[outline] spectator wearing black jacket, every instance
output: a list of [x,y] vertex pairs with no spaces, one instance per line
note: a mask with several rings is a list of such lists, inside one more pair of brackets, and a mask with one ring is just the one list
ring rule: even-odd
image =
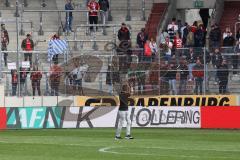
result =
[[236,74],[236,77],[238,72],[236,71],[238,68],[239,59],[240,51],[240,41],[237,41],[235,46],[234,49],[234,53],[235,53],[233,61],[232,59],[233,67],[233,76],[235,76]]
[[137,38],[137,43],[139,47],[140,48],[144,48],[144,46],[145,44],[148,39],[148,35],[145,31],[145,28],[142,28],[140,32],[138,33]]
[[218,66],[221,65],[221,64],[223,60],[222,54],[221,53],[217,47],[214,51],[213,55],[212,56],[212,63],[214,70],[215,84],[217,84],[218,79],[217,75],[217,72],[216,71]]
[[21,95],[25,95],[26,93],[26,89],[23,88],[25,88],[27,75],[29,73],[30,69],[31,68],[24,68],[20,67],[20,91]]
[[204,47],[205,43],[205,31],[203,27],[203,25],[199,25],[199,26],[194,34],[194,46],[197,47]]
[[180,67],[179,65],[180,73],[180,77],[179,90],[179,94],[182,95],[187,93],[187,80],[189,73],[188,69],[187,62],[185,59],[181,59],[183,60],[180,60]]
[[225,50],[226,53],[230,53],[233,52],[233,48],[235,43],[235,39],[234,38],[231,34],[232,33],[228,32],[226,37],[224,38],[223,42],[223,46],[226,47]]
[[99,0],[98,3],[99,3],[101,12],[100,11],[101,20],[103,24],[106,24],[106,21],[108,21],[108,17],[109,5],[109,1],[107,0]]
[[210,35],[210,40],[211,44],[210,42],[212,48],[218,48],[220,47],[221,35],[221,31],[217,24],[216,24],[214,25],[213,25],[211,29],[210,33],[209,37]]
[[122,25],[118,32],[118,38],[120,42],[123,41],[130,41],[130,32],[125,23],[122,23]]
[[222,94],[226,94],[227,90],[228,81],[229,73],[227,62],[225,59],[224,59],[220,65],[218,66],[217,70],[217,74],[219,81],[219,93]]
[[209,13],[209,9],[207,8],[202,8],[204,9],[200,9],[199,14],[202,20],[204,27],[205,28],[207,28],[208,24],[208,20],[210,17]]
[[189,52],[188,52],[185,54],[187,62],[188,62],[189,77],[189,81],[192,81],[193,80],[192,69],[196,62],[198,56],[196,52],[195,53],[192,47],[190,49],[189,47]]
[[168,71],[166,76],[168,80],[169,86],[169,94],[174,95],[178,94],[177,93],[176,80],[177,69],[176,60],[177,59],[173,58],[172,59],[169,64],[168,67]]

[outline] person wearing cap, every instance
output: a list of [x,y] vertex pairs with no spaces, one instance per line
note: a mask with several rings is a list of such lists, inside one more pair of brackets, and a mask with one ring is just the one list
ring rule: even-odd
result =
[[32,66],[32,53],[29,52],[34,50],[34,43],[32,39],[31,40],[31,35],[29,34],[27,34],[26,38],[23,40],[21,46],[22,50],[27,51],[27,53],[24,53],[24,61],[30,61],[30,65]]
[[[8,32],[5,27],[5,24],[1,24],[1,50],[3,51],[7,51],[7,46],[9,43],[9,37]],[[3,52],[4,54],[4,62],[6,68],[7,65],[7,59],[8,53]]]

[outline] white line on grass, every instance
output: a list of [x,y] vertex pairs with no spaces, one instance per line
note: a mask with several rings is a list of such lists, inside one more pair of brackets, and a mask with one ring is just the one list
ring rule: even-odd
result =
[[[188,158],[192,158],[199,159],[206,158],[223,159],[236,159],[233,157],[205,157],[194,155],[168,155],[149,153],[137,153],[131,152],[123,153],[115,151],[110,151],[117,148],[123,148],[123,146],[118,146],[120,147],[107,147],[101,148],[100,147],[99,152],[106,153],[108,153],[120,155],[132,155],[149,156],[154,156],[169,157],[173,157]],[[134,147],[136,148],[153,149],[171,150],[179,150],[190,151],[188,150],[195,151],[210,151],[206,149],[199,150],[197,149],[188,149],[174,148],[158,147]],[[217,151],[221,152],[224,150],[209,150],[212,151]],[[230,152],[230,150],[225,150],[225,152]],[[233,151],[236,152],[240,152],[238,151]]]

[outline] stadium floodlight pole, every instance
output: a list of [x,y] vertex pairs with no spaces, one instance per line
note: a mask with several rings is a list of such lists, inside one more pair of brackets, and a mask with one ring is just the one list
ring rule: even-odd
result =
[[142,21],[145,21],[146,20],[145,11],[145,0],[142,0]]
[[20,16],[19,13],[19,4],[18,0],[16,0],[16,10],[14,14],[15,17],[19,17]]
[[112,19],[111,10],[111,0],[109,0],[109,4],[108,17],[108,21],[112,21],[113,17]]
[[24,7],[24,3],[22,3],[21,16],[21,26],[20,33],[18,34],[23,35],[25,35],[25,33],[23,29],[23,15]]
[[7,0],[5,0],[5,5],[6,7],[10,7],[10,2]]
[[127,10],[126,21],[131,21],[130,8],[130,0],[127,0]]

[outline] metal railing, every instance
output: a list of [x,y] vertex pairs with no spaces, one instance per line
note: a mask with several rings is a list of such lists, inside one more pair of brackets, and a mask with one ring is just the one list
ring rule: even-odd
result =
[[[114,55],[86,55],[86,57],[74,57],[64,61],[59,64],[61,66],[62,70],[59,87],[59,95],[78,95],[83,93],[85,95],[97,95],[100,93],[104,95],[117,94],[119,85],[125,81],[130,83],[134,91],[134,95],[142,95],[151,94],[155,95],[162,94],[216,94],[239,93],[240,79],[240,69],[238,65],[240,54],[234,49],[231,47],[225,48],[221,48],[222,58],[227,60],[228,74],[227,78],[228,82],[224,92],[219,92],[219,87],[222,81],[220,72],[224,71],[217,67],[216,60],[214,62],[214,53],[210,54],[206,48],[194,48],[194,53],[198,55],[199,58],[195,57],[194,61],[189,61],[188,56],[189,48],[184,48],[178,49],[174,52],[179,62],[172,55],[171,60],[165,58],[165,52],[161,50],[156,56],[154,60],[150,61],[146,60],[138,55],[138,51],[134,52],[134,48],[132,51],[131,57],[125,53]],[[83,65],[88,65],[91,69],[84,72],[84,77],[81,82],[83,91],[76,88],[79,84],[68,78],[69,74],[77,67],[74,67],[75,62],[80,63],[80,59],[84,62]],[[50,81],[50,75],[49,68],[45,64],[44,68],[39,65],[39,69],[43,75],[41,81],[41,91],[42,95],[51,95],[52,85]],[[193,72],[193,67],[195,64],[197,59],[200,59],[204,67],[199,71],[202,71],[204,75],[201,80],[200,87],[203,89],[196,91],[196,78]],[[5,84],[6,95],[11,95],[12,90],[11,83],[11,75],[9,70],[4,69],[2,72],[3,76],[2,79],[2,83]],[[27,84],[25,91],[31,91],[30,76],[32,70],[30,70],[25,83]],[[187,60],[187,69],[181,69],[182,60]],[[189,75],[183,79],[181,77],[181,72],[185,71]],[[22,88],[17,88],[17,95],[20,96],[23,92]],[[176,64],[175,68],[168,68],[172,62]],[[33,51],[33,54],[37,53],[40,51]],[[17,69],[19,76],[21,71]],[[113,68],[106,68],[110,65]],[[172,73],[176,75],[172,78]],[[21,86],[19,81],[17,86]],[[17,53],[17,51],[12,51],[13,53]],[[25,94],[31,96],[31,93]],[[21,53],[25,51],[18,51]],[[74,61],[75,58],[79,60]],[[182,54],[179,56],[176,54]],[[96,60],[93,60],[95,56]],[[142,59],[140,62],[139,58]]]

